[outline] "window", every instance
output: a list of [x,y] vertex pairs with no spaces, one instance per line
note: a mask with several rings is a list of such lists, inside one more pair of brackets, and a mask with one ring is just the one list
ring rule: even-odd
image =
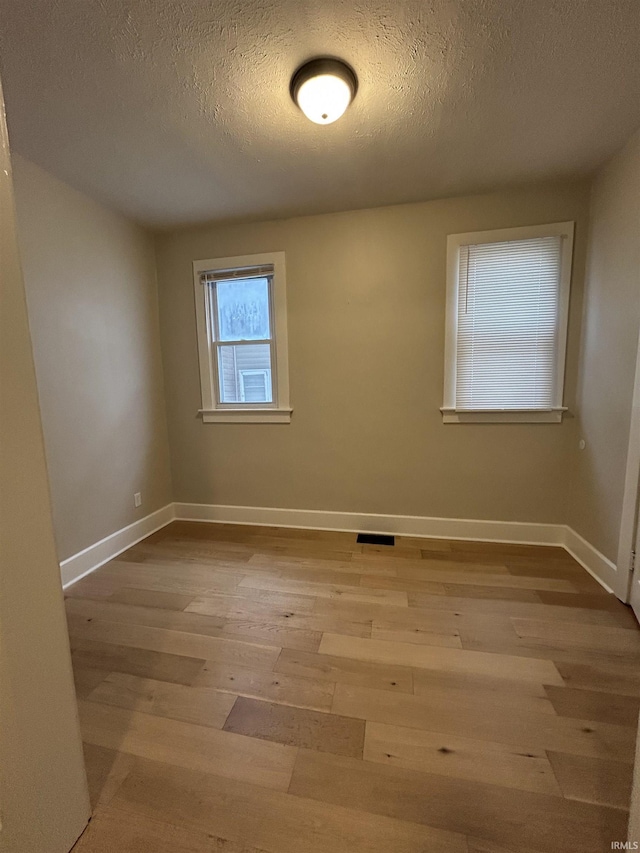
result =
[[446,328],[444,422],[560,422],[564,409],[562,402],[574,223],[564,223],[496,231],[449,235],[447,249],[447,323]]
[[266,402],[271,400],[271,370],[270,368],[261,370],[239,370],[240,388],[240,396],[241,402]]
[[202,403],[201,412],[204,422],[254,422],[289,423],[291,416],[289,401],[285,270],[284,252],[194,262],[194,279]]

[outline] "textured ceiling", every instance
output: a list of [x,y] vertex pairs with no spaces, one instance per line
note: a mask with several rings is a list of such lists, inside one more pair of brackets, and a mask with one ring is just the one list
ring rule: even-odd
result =
[[[367,207],[472,192],[502,185],[589,171],[621,145],[640,123],[640,0],[210,0],[0,0],[0,60],[13,148],[61,178],[149,226],[167,227],[210,219],[280,216]],[[361,87],[349,112],[333,126],[318,126],[306,120],[289,99],[289,76],[303,60],[321,54],[338,55],[355,67]]]

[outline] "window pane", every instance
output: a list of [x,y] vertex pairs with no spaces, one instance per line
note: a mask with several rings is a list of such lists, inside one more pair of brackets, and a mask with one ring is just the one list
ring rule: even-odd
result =
[[561,237],[547,237],[461,247],[459,276],[456,405],[460,409],[523,409],[548,408],[553,406],[558,331],[557,327],[560,297]]
[[271,372],[271,347],[267,344],[223,345],[218,347],[219,397],[221,403],[273,403]]
[[269,283],[267,278],[253,278],[216,282],[219,335],[221,341],[240,340],[257,340],[270,338],[269,299]]

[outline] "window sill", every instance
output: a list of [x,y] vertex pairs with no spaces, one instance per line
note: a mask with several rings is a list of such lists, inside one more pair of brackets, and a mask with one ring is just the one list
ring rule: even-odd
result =
[[551,409],[519,410],[461,410],[453,408],[441,408],[444,423],[561,423],[563,414],[567,410],[566,406]]
[[204,423],[291,423],[292,408],[257,408],[253,409],[247,408],[238,409],[230,408],[214,409],[199,410]]

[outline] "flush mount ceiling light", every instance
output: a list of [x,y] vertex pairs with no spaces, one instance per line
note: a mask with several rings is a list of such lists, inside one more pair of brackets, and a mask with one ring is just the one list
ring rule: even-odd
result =
[[302,65],[292,77],[290,91],[294,101],[311,121],[324,125],[332,123],[342,116],[353,99],[357,90],[357,79],[353,70],[345,63],[337,59],[325,58],[317,58]]

